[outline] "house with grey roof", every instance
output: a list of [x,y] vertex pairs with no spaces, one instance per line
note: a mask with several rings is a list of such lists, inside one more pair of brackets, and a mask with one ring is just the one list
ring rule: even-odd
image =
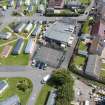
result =
[[43,36],[44,39],[49,42],[53,42],[66,45],[70,46],[72,43],[74,39],[75,24],[70,24],[72,23],[67,22],[67,20],[60,20],[62,21],[58,21],[54,23],[48,28]]
[[18,96],[17,95],[13,95],[15,96],[12,96],[7,99],[3,101],[0,101],[0,105],[21,105],[20,102],[20,100]]
[[[7,81],[3,80],[1,81],[0,82],[0,94],[8,88],[8,84]],[[0,103],[0,105],[1,105],[1,104]]]
[[99,76],[100,68],[100,61],[101,63],[100,58],[98,55],[94,55],[90,54],[88,57],[87,65],[85,71],[86,74],[92,76]]

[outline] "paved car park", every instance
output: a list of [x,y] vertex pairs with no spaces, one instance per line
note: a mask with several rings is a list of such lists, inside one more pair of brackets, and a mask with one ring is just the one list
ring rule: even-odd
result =
[[39,63],[39,69],[41,64],[43,65],[43,63],[48,65],[49,66],[56,68],[60,66],[59,65],[63,57],[63,53],[65,52],[57,50],[50,48],[42,46],[40,46],[35,52],[33,59],[35,59],[36,63],[35,67],[36,66],[37,68]]

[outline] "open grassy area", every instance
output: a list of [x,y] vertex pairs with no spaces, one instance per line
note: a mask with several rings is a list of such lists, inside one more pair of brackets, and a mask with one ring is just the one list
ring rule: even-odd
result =
[[105,70],[100,70],[100,76],[101,78],[105,78]]
[[79,1],[83,4],[90,4],[91,0],[81,0]]
[[[26,40],[24,45],[23,52],[20,52],[22,53],[18,55],[14,55],[10,54],[7,58],[1,58],[0,56],[0,65],[28,65],[29,57],[29,55],[28,54],[24,54],[24,50],[25,46],[26,46],[27,40]],[[14,46],[15,46],[16,42],[12,42],[14,43],[8,44]],[[0,47],[0,53],[1,53],[4,47]]]
[[82,41],[81,41],[79,45],[79,50],[86,51],[87,49],[86,43],[85,45]]
[[86,58],[82,56],[76,55],[78,56],[75,56],[74,60],[74,64],[78,66],[80,66],[84,65]]
[[[32,91],[33,86],[31,81],[29,79],[23,78],[0,78],[0,80],[7,80],[9,87],[4,91],[2,95],[0,95],[0,100],[4,100],[8,98],[9,97],[13,96],[14,95],[18,95],[20,99],[21,105],[26,105],[27,102],[29,98]],[[27,82],[30,86],[29,90],[28,88],[27,91],[23,92],[19,90],[18,91],[17,84],[19,81],[25,81],[23,80],[27,81]]]
[[102,70],[103,69],[105,69],[105,64],[103,62],[101,65]]
[[89,20],[88,20],[83,24],[82,33],[85,34],[89,34],[90,33],[89,26]]
[[37,103],[36,101],[35,105],[45,105],[46,99],[49,92],[49,91],[53,88],[48,85],[44,85],[37,99]]

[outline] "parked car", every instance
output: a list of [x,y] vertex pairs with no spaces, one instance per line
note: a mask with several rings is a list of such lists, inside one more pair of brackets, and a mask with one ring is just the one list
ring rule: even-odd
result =
[[48,83],[47,82],[51,77],[51,75],[49,74],[44,77],[43,78],[41,81],[42,84]]

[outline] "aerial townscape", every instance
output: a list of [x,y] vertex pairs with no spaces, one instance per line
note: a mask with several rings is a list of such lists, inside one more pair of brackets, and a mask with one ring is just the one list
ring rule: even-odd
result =
[[105,105],[105,0],[0,0],[0,105]]

